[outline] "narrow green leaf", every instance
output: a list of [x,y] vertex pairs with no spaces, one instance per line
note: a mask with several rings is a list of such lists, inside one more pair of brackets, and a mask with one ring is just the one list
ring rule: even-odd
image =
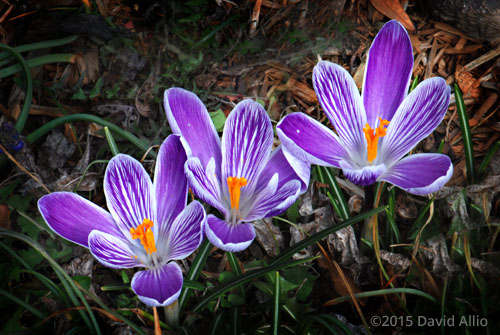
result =
[[109,148],[113,155],[114,156],[118,155],[120,152],[117,146],[112,134],[107,126],[105,126],[104,129],[106,139],[108,143]]
[[274,286],[273,308],[272,333],[274,335],[278,335],[280,326],[279,322],[280,302],[280,275],[279,271],[275,271]]
[[15,303],[22,307],[36,316],[43,321],[46,317],[47,316],[35,308],[30,304],[25,302],[21,299],[7,291],[0,289],[0,295],[1,295]]
[[[31,68],[47,64],[54,63],[73,63],[75,55],[73,54],[51,54],[30,59],[26,61],[29,68]],[[0,79],[7,77],[23,70],[21,65],[17,64],[0,70]]]
[[347,220],[350,216],[349,208],[347,203],[341,190],[330,168],[320,166],[316,166],[316,169],[320,182],[325,183],[329,185],[329,189],[332,196],[331,201],[338,214],[343,220]]
[[[390,288],[388,289],[383,289],[377,290],[357,293],[353,295],[357,298],[364,298],[383,295],[392,294],[399,294],[397,293],[410,294],[420,296],[436,304],[436,305],[440,305],[439,301],[430,295],[424,292],[415,289],[407,288]],[[329,305],[333,305],[339,303],[351,300],[351,296],[343,296],[329,301]]]
[[500,141],[496,141],[494,145],[492,145],[483,159],[480,166],[478,170],[478,179],[481,179],[484,175],[489,164],[492,158],[498,150],[500,146]]
[[215,299],[224,293],[253,279],[257,278],[270,272],[293,266],[300,264],[306,263],[315,259],[319,257],[310,257],[303,259],[297,260],[285,263],[282,263],[271,265],[258,269],[246,271],[244,274],[225,284],[220,285],[209,291],[207,295],[193,308],[193,312],[196,312],[206,305],[212,300]]
[[459,118],[461,131],[462,131],[462,138],[464,146],[464,150],[466,163],[467,177],[469,183],[471,183],[475,180],[474,161],[474,155],[473,146],[468,116],[461,91],[457,84],[454,84],[455,99],[456,103],[457,113]]

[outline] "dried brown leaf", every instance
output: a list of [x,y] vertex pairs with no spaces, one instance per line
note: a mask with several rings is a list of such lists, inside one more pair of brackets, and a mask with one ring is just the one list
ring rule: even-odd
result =
[[413,23],[398,0],[370,0],[373,6],[380,12],[392,19],[397,19],[407,30],[411,31],[415,30]]

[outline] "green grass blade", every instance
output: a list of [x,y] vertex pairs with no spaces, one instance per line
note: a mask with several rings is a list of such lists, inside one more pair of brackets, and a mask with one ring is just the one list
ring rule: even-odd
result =
[[319,257],[316,256],[284,263],[276,264],[253,270],[247,271],[242,275],[222,285],[220,285],[209,291],[207,295],[193,308],[193,312],[196,312],[206,305],[212,300],[215,299],[224,293],[253,279],[257,278],[266,274],[272,271],[276,271],[285,268],[294,266],[300,264],[306,263],[315,259]]
[[[209,239],[204,239],[204,240],[198,249],[198,252],[190,267],[186,279],[190,281],[196,281],[199,277],[209,255],[212,246],[208,240]],[[183,287],[183,288],[178,300],[179,304],[179,308],[182,313],[182,311],[184,306],[191,293],[189,287]]]
[[106,139],[111,152],[113,155],[114,156],[118,155],[120,152],[112,135],[109,129],[109,127],[105,126],[104,129]]
[[[51,54],[30,59],[26,61],[28,67],[31,68],[47,64],[54,63],[74,63],[75,54]],[[18,72],[23,71],[23,66],[17,64],[1,69],[0,72],[0,79],[10,76]]]
[[[22,45],[14,48],[17,52],[21,53],[23,52],[36,50],[54,47],[61,46],[73,42],[80,37],[76,35],[70,35],[70,36],[59,39],[45,41],[27,44]],[[0,52],[0,61],[7,59],[10,56],[8,52]]]
[[[63,124],[78,121],[94,122],[102,126],[107,126],[111,130],[120,136],[126,139],[145,153],[149,148],[149,145],[141,140],[131,133],[122,129],[116,125],[110,122],[96,116],[88,114],[72,114],[55,119],[42,126],[26,137],[26,140],[29,144],[35,142],[51,130]],[[154,159],[158,155],[151,149],[149,153]]]
[[339,186],[334,175],[332,173],[330,168],[320,166],[316,166],[316,169],[320,182],[325,183],[329,185],[329,189],[332,197],[330,198],[335,209],[336,209],[337,213],[343,220],[347,220],[350,216],[349,207]]
[[[12,55],[18,61],[18,65],[14,65],[19,69],[15,72],[23,71],[25,77],[26,91],[24,103],[23,107],[14,127],[20,134],[23,130],[28,117],[31,105],[33,92],[33,84],[29,67],[29,64],[19,52],[13,48],[4,44],[0,44],[0,49]],[[4,70],[0,70],[0,72]]]
[[327,314],[321,314],[316,317],[326,320],[332,324],[333,324],[342,330],[344,334],[348,335],[352,335],[353,334],[346,324],[343,323],[343,322],[336,318],[331,315]]
[[320,324],[326,329],[330,332],[328,333],[335,335],[340,334],[333,328],[331,323],[317,316],[313,315],[311,316],[309,316],[309,318]]
[[274,282],[273,301],[273,305],[272,334],[274,335],[278,335],[280,327],[279,321],[280,305],[280,275],[279,271],[275,271]]
[[20,272],[25,273],[33,275],[35,277],[42,283],[53,293],[56,298],[63,302],[68,306],[70,305],[68,297],[64,294],[60,288],[50,279],[44,275],[36,271],[29,269],[25,269]]
[[500,141],[497,141],[488,151],[480,165],[479,169],[478,170],[478,179],[481,179],[484,175],[489,164],[492,158],[498,150],[500,146]]
[[358,215],[351,218],[339,224],[325,229],[306,238],[289,248],[281,252],[279,256],[278,256],[272,260],[271,265],[277,264],[286,260],[301,250],[315,243],[333,233],[356,223],[364,220],[385,210],[386,206],[382,206],[377,208]]
[[[0,228],[0,236],[5,236],[14,238],[25,242],[42,255],[50,264],[58,276],[75,306],[80,306],[74,294],[75,293],[77,294],[84,306],[88,314],[88,316],[81,310],[78,311],[84,321],[91,332],[101,334],[100,329],[94,314],[84,296],[80,291],[73,280],[51,256],[47,252],[40,244],[26,235]],[[90,317],[90,320],[87,318]]]
[[[440,303],[437,299],[426,293],[415,289],[407,288],[390,288],[388,289],[383,289],[365,292],[357,293],[353,295],[357,298],[364,298],[383,295],[394,294],[399,294],[399,293],[416,295],[424,298],[434,303],[440,307]],[[329,301],[329,306],[339,303],[351,300],[351,296],[342,296]]]
[[47,316],[41,312],[28,303],[27,303],[21,299],[9,292],[2,289],[0,289],[0,295],[1,295],[8,299],[24,308],[26,310],[30,312],[34,315],[38,317],[39,319],[44,320]]
[[84,179],[87,174],[90,167],[94,165],[95,164],[100,164],[98,163],[104,164],[108,164],[109,162],[109,160],[94,160],[86,167],[81,176],[79,181],[75,186],[72,191],[75,193],[79,188]]
[[419,77],[417,76],[419,75],[415,76],[409,88],[409,92],[413,91],[417,86],[419,82]]
[[454,84],[455,99],[456,103],[457,112],[459,119],[461,129],[462,133],[462,138],[464,146],[465,160],[466,160],[467,176],[468,182],[471,183],[475,180],[474,161],[474,155],[473,146],[468,116],[461,91],[457,84]]

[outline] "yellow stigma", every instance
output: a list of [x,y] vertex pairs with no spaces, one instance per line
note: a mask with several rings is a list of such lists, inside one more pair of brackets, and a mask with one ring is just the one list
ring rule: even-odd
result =
[[241,187],[247,186],[247,182],[246,178],[242,177],[241,178],[237,177],[228,177],[227,180],[228,187],[229,191],[231,206],[232,209],[239,209],[239,203],[241,192]]
[[368,123],[367,123],[363,129],[367,143],[367,159],[370,163],[376,158],[377,154],[378,142],[379,138],[386,136],[387,127],[390,122],[386,120],[384,120],[379,117],[380,123],[376,129],[372,129]]
[[140,239],[140,241],[143,246],[148,254],[151,254],[157,251],[155,244],[154,235],[153,231],[151,229],[154,225],[153,221],[149,220],[150,219],[145,218],[142,223],[135,229],[131,227],[130,232],[132,239]]

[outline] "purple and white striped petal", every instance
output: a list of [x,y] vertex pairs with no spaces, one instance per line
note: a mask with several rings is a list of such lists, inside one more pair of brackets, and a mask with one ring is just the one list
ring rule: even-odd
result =
[[404,158],[391,167],[380,179],[389,182],[410,193],[418,195],[424,195],[429,194],[438,190],[448,182],[453,173],[453,166],[449,157],[445,155],[441,154],[425,153],[427,154],[415,154]]
[[265,188],[275,173],[279,174],[279,179],[278,188],[280,188],[286,183],[292,180],[299,180],[301,183],[301,192],[305,192],[309,183],[310,173],[310,164],[302,160],[300,160],[290,154],[287,157],[281,145],[273,151],[269,160],[259,177],[256,189],[256,193]]
[[38,208],[48,226],[55,232],[62,237],[68,240],[88,248],[88,240],[90,232],[96,229],[119,237],[123,236],[121,232],[117,227],[110,213],[84,198],[74,193],[64,192],[56,192],[42,197],[38,202]]
[[186,175],[189,185],[194,193],[197,197],[220,211],[223,215],[227,215],[227,210],[221,201],[220,181],[218,179],[215,170],[215,164],[214,159],[210,160],[207,166],[206,171],[202,166],[200,160],[196,157],[191,157],[186,161],[185,170]]
[[156,218],[158,225],[159,232],[167,230],[171,223],[186,206],[188,188],[187,181],[184,171],[184,166],[187,158],[179,136],[173,135],[169,135],[160,148],[156,163],[154,182],[154,188],[156,197],[157,209]]
[[404,100],[398,109],[387,129],[387,134],[383,139],[380,150],[381,160],[389,167],[400,159],[422,140],[430,134],[441,122],[447,110],[450,97],[450,88],[442,78],[435,77],[425,80],[414,89]]
[[162,255],[166,255],[167,260],[179,260],[185,258],[195,251],[203,240],[203,233],[206,220],[206,215],[203,206],[197,201],[193,201],[178,215],[168,229],[164,234],[160,233],[157,246],[158,252]]
[[171,262],[158,268],[151,269],[135,273],[131,283],[131,287],[141,301],[147,305],[153,307],[158,307],[170,305],[178,299],[182,288],[183,282],[182,270],[176,262]]
[[251,244],[255,237],[255,231],[253,225],[250,223],[240,223],[232,224],[218,218],[213,215],[208,215],[207,223],[205,227],[205,233],[210,242],[217,247],[225,251],[236,252],[246,249]]
[[366,156],[366,143],[364,135],[363,128],[367,121],[365,112],[359,92],[352,77],[345,69],[338,65],[327,61],[321,61],[314,67],[313,74],[313,82],[315,91],[318,99],[325,113],[334,127],[343,143],[353,159],[357,161]]
[[352,165],[354,164],[347,161],[341,161],[340,165],[344,174],[349,180],[355,184],[362,185],[369,185],[375,182],[377,178],[386,172],[386,166],[383,164],[363,166],[359,168]]
[[363,101],[367,117],[367,121],[372,128],[375,128],[379,117],[390,121],[401,103],[406,96],[409,88],[413,65],[413,57],[411,41],[404,27],[397,20],[391,20],[383,26],[375,38],[369,50],[363,86],[362,93]]
[[127,240],[98,230],[93,230],[90,234],[88,238],[89,249],[92,254],[99,262],[108,267],[115,268],[131,268],[145,265],[141,263],[142,254],[138,255],[136,253],[132,246]]
[[277,134],[285,149],[291,154],[300,160],[305,161],[310,164],[339,167],[339,161],[345,159],[349,156],[337,135],[331,130],[317,121],[302,113],[293,113],[283,118],[277,126]]
[[191,155],[199,158],[204,169],[212,157],[215,159],[216,174],[220,175],[221,158],[220,139],[206,108],[200,99],[192,92],[179,88],[170,88],[164,92],[164,105],[167,118],[173,133],[177,135],[181,135],[189,146]]
[[252,193],[258,181],[258,177],[267,162],[271,151],[273,140],[273,132],[270,119],[263,107],[253,100],[247,99],[237,104],[228,117],[226,121],[222,138],[222,178],[221,183],[224,194],[228,195],[227,181],[227,177],[242,177],[246,178],[248,184],[241,189],[242,203],[248,194]]
[[[146,218],[156,223],[155,210],[155,199],[151,179],[141,164],[129,155],[119,154],[112,158],[107,167],[104,179],[104,191],[106,198],[108,207],[118,227],[127,238],[130,238],[130,228],[136,228]],[[156,236],[158,225],[154,224],[153,230]]]
[[268,185],[257,195],[249,213],[244,216],[242,220],[249,222],[261,219],[266,217],[270,217],[281,214],[283,212],[295,202],[300,193],[301,187],[300,183],[297,179],[288,181],[287,183],[280,187],[278,181],[278,173],[276,173],[269,181]]

